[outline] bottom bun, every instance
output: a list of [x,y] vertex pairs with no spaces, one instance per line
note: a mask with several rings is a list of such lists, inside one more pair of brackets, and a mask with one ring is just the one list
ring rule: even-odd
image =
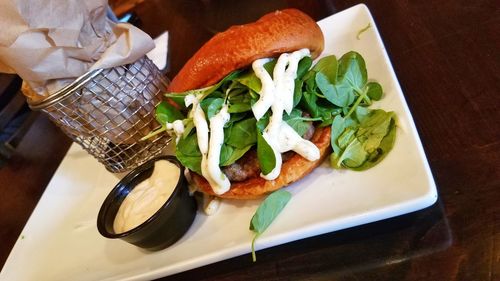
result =
[[206,179],[197,174],[192,173],[193,181],[202,192],[222,198],[239,199],[254,199],[281,188],[301,179],[322,163],[330,151],[330,136],[331,130],[329,126],[322,128],[316,128],[315,132],[311,140],[319,149],[320,153],[320,158],[315,161],[309,161],[301,156],[296,154],[283,163],[280,175],[274,180],[269,181],[259,177],[254,177],[241,182],[233,182],[229,191],[220,195],[215,194]]

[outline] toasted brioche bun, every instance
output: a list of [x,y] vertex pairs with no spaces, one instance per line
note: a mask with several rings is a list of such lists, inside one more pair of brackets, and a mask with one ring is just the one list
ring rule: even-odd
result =
[[[231,27],[226,31],[216,35],[200,48],[184,66],[172,81],[168,88],[168,92],[183,92],[189,90],[202,88],[217,83],[232,71],[251,65],[253,61],[261,58],[276,57],[283,53],[290,52],[305,48],[310,49],[312,58],[316,58],[322,51],[324,46],[324,38],[321,30],[314,20],[299,10],[293,9],[288,9],[267,14],[254,23]],[[301,156],[296,154],[283,163],[280,175],[274,180],[268,181],[258,176],[250,178],[241,182],[232,182],[230,190],[222,195],[216,195],[207,180],[196,173],[192,173],[193,182],[197,185],[202,192],[224,198],[241,199],[253,199],[288,185],[302,178],[323,162],[330,150],[330,127],[316,129],[311,141],[319,148],[320,158],[315,161],[309,161]]]
[[299,10],[293,9],[286,9],[265,15],[255,22],[243,25],[234,26],[223,32],[217,34],[201,47],[184,66],[171,82],[168,88],[168,92],[183,92],[189,90],[201,88],[212,85],[218,82],[228,74],[234,70],[249,66],[254,61],[261,58],[274,57],[278,56],[282,53],[295,51],[307,47],[311,52],[312,57],[316,58],[322,51],[324,46],[324,38],[321,30],[314,20]]
[[315,161],[309,161],[301,156],[296,154],[283,163],[280,175],[274,180],[267,181],[259,176],[251,178],[241,182],[233,182],[229,191],[221,195],[215,194],[206,179],[195,173],[191,173],[193,181],[202,192],[223,198],[240,199],[253,199],[258,198],[265,194],[281,188],[299,180],[308,174],[323,162],[330,151],[330,135],[331,131],[330,127],[324,127],[320,128],[316,128],[315,132],[311,140],[319,149],[320,153],[320,158]]

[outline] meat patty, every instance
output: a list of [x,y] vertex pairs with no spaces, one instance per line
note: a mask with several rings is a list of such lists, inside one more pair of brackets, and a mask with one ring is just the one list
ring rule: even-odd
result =
[[[261,171],[256,149],[251,149],[244,155],[234,163],[230,165],[223,167],[222,171],[228,178],[232,182],[245,181],[246,179],[259,176]],[[314,133],[315,129],[311,121],[309,123],[309,127],[303,137],[305,139],[310,140]],[[291,158],[296,152],[290,151],[282,154],[282,161],[284,162]]]
[[261,170],[257,156],[257,152],[256,149],[251,149],[244,155],[234,163],[228,166],[222,168],[222,172],[228,177],[230,181],[243,181],[248,178],[255,177],[259,176]]

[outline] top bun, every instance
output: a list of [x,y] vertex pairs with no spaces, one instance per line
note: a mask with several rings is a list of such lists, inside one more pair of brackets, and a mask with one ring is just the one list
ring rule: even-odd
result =
[[249,65],[257,59],[269,57],[276,57],[283,53],[295,51],[304,48],[309,49],[314,59],[322,52],[324,45],[324,38],[320,28],[312,18],[297,9],[287,9],[267,14],[255,22],[243,25],[233,26],[227,30],[217,34],[201,47],[184,66],[170,84],[167,92],[181,92],[201,88],[215,84],[231,72]]

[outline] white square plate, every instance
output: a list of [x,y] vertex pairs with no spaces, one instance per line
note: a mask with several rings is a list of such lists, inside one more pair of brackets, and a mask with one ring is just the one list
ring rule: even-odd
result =
[[[149,253],[124,242],[102,238],[96,228],[96,218],[101,203],[120,178],[110,173],[77,146],[73,145],[58,169],[29,220],[0,274],[0,280],[148,280],[176,273],[240,255],[249,253],[252,234],[248,229],[250,220],[259,202],[255,201],[238,202],[225,200],[216,216],[208,217],[200,213],[188,233],[176,244],[162,251]],[[370,78],[378,81],[385,89],[385,97],[374,105],[397,112],[399,120],[396,144],[392,152],[379,165],[365,172],[341,171],[332,170],[325,164],[304,179],[287,188],[293,195],[292,200],[275,221],[257,241],[257,250],[308,237],[396,216],[424,208],[434,203],[437,198],[436,188],[409,110],[374,22],[366,6],[358,5],[319,22],[326,39],[324,55],[333,54],[340,56],[350,50],[358,51],[365,58]],[[357,32],[370,23],[371,27],[357,39]]]

